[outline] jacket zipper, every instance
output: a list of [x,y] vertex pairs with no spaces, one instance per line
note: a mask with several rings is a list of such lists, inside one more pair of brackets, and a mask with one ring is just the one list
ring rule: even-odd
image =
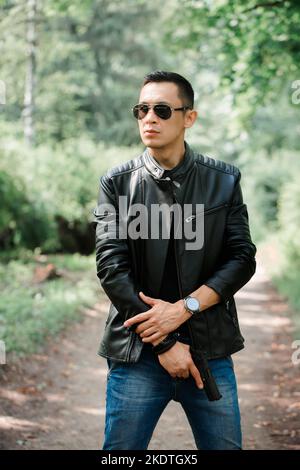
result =
[[[200,212],[197,214],[202,214],[206,215],[217,211],[225,207],[229,206],[230,205],[226,203],[221,205],[220,205],[210,209],[206,211],[206,210]],[[192,220],[196,217],[196,214],[193,214],[191,215],[185,219],[187,221],[185,222],[190,222]]]
[[238,325],[237,320],[234,314],[233,316],[230,311],[230,307],[229,306],[230,300],[226,300],[228,301],[225,301],[226,310],[227,310],[233,323],[235,326],[236,328]]
[[[175,235],[175,226],[174,229],[174,247],[176,267],[177,272],[177,276],[179,288],[181,299],[183,299],[183,294],[182,290],[181,277],[177,254],[177,245]],[[195,348],[192,330],[190,325],[188,321],[187,320],[187,324],[191,339],[193,349],[194,348]],[[171,180],[170,183],[171,190],[175,203],[178,204],[178,202],[175,195],[172,184]],[[173,218],[173,214],[172,212],[172,216]]]
[[221,209],[225,207],[227,207],[230,205],[227,203],[223,204],[222,204],[213,208],[209,209],[206,212],[204,209],[204,213],[205,215],[216,211]]
[[[126,360],[129,361],[131,352],[136,338],[136,333],[134,332],[130,332],[131,336],[129,342],[128,348],[126,356]],[[142,245],[141,266],[141,280],[143,280],[143,275],[144,255],[144,243],[142,239],[141,241]],[[142,196],[141,199],[142,199],[141,203],[144,204],[144,181],[142,175],[141,176],[141,192]]]

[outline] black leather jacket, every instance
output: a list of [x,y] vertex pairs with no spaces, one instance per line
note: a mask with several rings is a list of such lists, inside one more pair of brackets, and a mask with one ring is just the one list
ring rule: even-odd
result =
[[152,297],[158,297],[168,245],[168,239],[119,238],[112,236],[114,223],[111,210],[103,211],[103,204],[109,204],[116,208],[118,217],[118,196],[127,196],[127,208],[136,203],[142,203],[146,205],[165,203],[171,205],[174,197],[179,204],[204,204],[204,243],[202,248],[197,250],[186,250],[186,242],[184,238],[175,240],[175,251],[180,291],[182,298],[189,294],[204,284],[215,290],[221,296],[221,302],[192,317],[187,321],[193,347],[201,349],[208,359],[223,357],[231,354],[243,348],[244,339],[240,332],[234,295],[254,274],[256,266],[255,258],[256,248],[250,237],[247,208],[243,201],[240,185],[240,170],[232,165],[194,152],[185,141],[185,155],[183,160],[172,172],[172,180],[164,180],[164,171],[146,149],[140,156],[108,171],[100,180],[98,204],[94,210],[94,226],[96,233],[96,257],[97,275],[104,290],[111,302],[110,308],[98,354],[113,360],[128,362],[138,361],[143,345],[139,335],[123,326],[125,320],[151,308],[140,299],[138,294],[140,290]]

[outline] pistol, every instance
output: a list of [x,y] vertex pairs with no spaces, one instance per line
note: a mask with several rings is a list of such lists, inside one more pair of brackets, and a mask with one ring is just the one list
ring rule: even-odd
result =
[[201,350],[197,349],[197,350],[190,347],[190,351],[193,360],[200,373],[200,374],[207,397],[209,401],[213,401],[218,400],[222,398],[217,385],[209,367],[208,362]]

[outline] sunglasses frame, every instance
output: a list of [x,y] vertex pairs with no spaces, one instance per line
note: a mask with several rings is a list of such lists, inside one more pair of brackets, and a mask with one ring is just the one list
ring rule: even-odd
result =
[[[164,103],[151,105],[140,103],[138,103],[131,109],[134,116],[137,120],[141,120],[146,116],[150,109],[153,109],[156,115],[161,119],[165,120],[170,119],[172,115],[172,111],[184,111],[191,108],[190,106],[186,106],[175,108],[174,108],[169,105]],[[156,105],[157,106],[164,106],[170,109],[170,114],[169,116],[164,118],[164,117],[159,116],[155,110]],[[137,108],[137,114],[139,111],[139,107],[140,107],[145,105],[148,109],[144,117],[141,118],[135,115],[135,111]]]

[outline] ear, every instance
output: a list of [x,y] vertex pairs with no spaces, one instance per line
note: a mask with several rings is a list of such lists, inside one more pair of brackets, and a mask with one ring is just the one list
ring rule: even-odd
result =
[[192,127],[197,118],[198,114],[196,110],[192,109],[194,110],[187,110],[187,112],[185,114],[185,122],[184,126],[185,128],[189,128]]

